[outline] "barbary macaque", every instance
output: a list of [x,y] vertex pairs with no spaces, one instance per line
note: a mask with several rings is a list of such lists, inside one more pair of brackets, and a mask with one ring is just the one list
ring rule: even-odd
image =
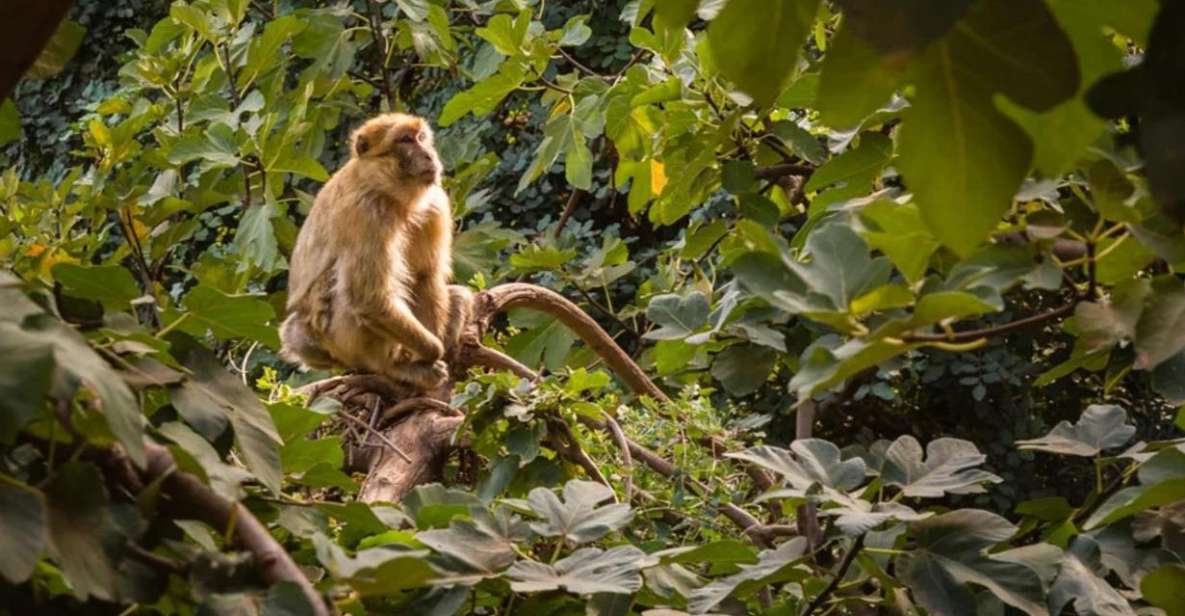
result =
[[453,225],[449,198],[440,184],[442,169],[428,122],[417,116],[390,112],[370,119],[353,133],[351,159],[324,184],[300,232],[290,260],[288,315],[281,328],[282,354],[285,359],[316,369],[339,367],[377,374],[427,391],[440,385],[448,376],[444,355],[457,344],[469,316],[472,294],[463,286],[449,285],[452,273],[451,250]]

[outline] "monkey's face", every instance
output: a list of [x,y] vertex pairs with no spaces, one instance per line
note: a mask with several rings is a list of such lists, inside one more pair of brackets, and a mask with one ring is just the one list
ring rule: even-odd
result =
[[404,181],[410,180],[418,183],[433,184],[439,181],[442,167],[434,147],[434,138],[431,130],[421,118],[403,114],[387,114],[369,121],[356,131],[354,137],[354,152],[357,157],[380,165]]

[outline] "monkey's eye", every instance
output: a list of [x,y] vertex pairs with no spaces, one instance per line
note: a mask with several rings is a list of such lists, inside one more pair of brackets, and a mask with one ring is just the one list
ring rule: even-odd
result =
[[397,140],[397,142],[402,143],[412,143],[416,141],[416,137],[411,134],[402,134]]

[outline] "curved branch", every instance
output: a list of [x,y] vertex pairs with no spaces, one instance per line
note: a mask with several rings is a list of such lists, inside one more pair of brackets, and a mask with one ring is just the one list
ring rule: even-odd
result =
[[1056,319],[1067,315],[1073,312],[1077,305],[1078,301],[1074,301],[1049,311],[993,327],[957,332],[950,334],[927,334],[915,333],[901,336],[901,340],[907,343],[930,342],[963,343],[1005,334],[1047,321]]
[[861,534],[856,539],[844,557],[838,569],[828,585],[808,603],[801,616],[809,616],[820,608],[832,594],[836,591],[856,557],[863,547],[865,535]]
[[[285,550],[272,536],[266,527],[241,503],[229,501],[216,493],[192,474],[178,470],[174,460],[166,447],[153,443],[145,443],[147,462],[144,470],[139,472],[141,485],[150,485],[160,480],[162,493],[168,498],[171,513],[177,518],[194,519],[204,522],[216,530],[229,532],[236,543],[252,554],[263,578],[268,584],[291,582],[299,587],[317,616],[328,616],[330,612],[324,600]],[[107,456],[116,467],[121,465],[122,451],[114,446],[107,450]]]
[[757,179],[770,180],[790,175],[807,177],[814,173],[814,167],[807,165],[786,163],[784,164],[777,164],[766,167],[759,168],[754,171],[754,177]]
[[495,315],[513,308],[527,308],[552,315],[573,331],[601,357],[612,371],[637,395],[645,395],[660,401],[669,401],[668,396],[652,382],[646,374],[614,340],[588,315],[572,302],[555,292],[540,286],[522,283],[509,283],[494,287],[477,295],[475,299],[475,320],[480,332],[484,332]]

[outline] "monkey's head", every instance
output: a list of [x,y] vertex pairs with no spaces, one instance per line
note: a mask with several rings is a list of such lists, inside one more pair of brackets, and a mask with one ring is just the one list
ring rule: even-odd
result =
[[434,147],[434,135],[427,122],[418,116],[399,113],[388,113],[370,119],[355,131],[352,138],[352,153],[355,158],[378,165],[401,180],[419,184],[433,184],[439,181],[442,167]]

